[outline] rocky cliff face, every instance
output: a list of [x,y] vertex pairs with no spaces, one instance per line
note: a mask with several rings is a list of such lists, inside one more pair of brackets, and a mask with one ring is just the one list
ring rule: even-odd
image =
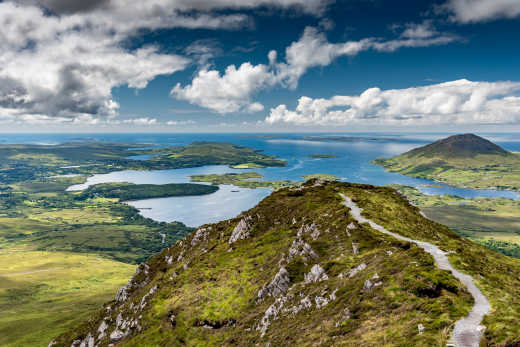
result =
[[[438,270],[431,256],[415,244],[397,240],[354,220],[339,193],[347,194],[363,208],[366,215],[396,233],[430,242],[450,253],[450,260],[462,270],[474,276],[485,294],[491,297],[492,312],[485,320],[486,329],[483,343],[498,345],[520,339],[519,313],[510,307],[518,304],[519,264],[459,237],[448,229],[424,218],[417,209],[391,189],[340,183],[322,183],[313,181],[300,188],[282,190],[272,194],[257,206],[235,219],[201,227],[188,237],[141,265],[130,281],[118,291],[114,299],[83,325],[55,339],[52,343],[56,346],[97,346],[256,345],[260,346],[305,345],[344,345],[433,346],[446,345],[455,322],[469,313],[474,301],[464,286],[447,271]],[[499,266],[500,274],[491,271]]]

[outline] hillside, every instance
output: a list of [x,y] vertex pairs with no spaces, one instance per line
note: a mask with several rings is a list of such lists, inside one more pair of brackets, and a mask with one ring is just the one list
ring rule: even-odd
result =
[[[520,262],[489,250],[457,235],[446,227],[424,218],[408,200],[390,188],[334,182],[325,183],[313,180],[298,188],[281,189],[265,199],[257,206],[234,219],[200,227],[185,239],[166,249],[140,266],[130,281],[88,321],[54,340],[52,346],[106,345],[123,346],[227,345],[296,346],[316,345],[363,346],[445,346],[457,322],[473,309],[476,286],[471,292],[451,272],[439,269],[437,260],[423,250],[424,245],[397,239],[394,235],[427,242],[441,249],[457,269],[471,276],[491,305],[491,310],[482,323],[486,327],[482,339],[484,345],[503,346],[520,340],[520,276]],[[346,197],[362,209],[363,218],[370,218],[370,224],[363,223],[354,207],[345,206]]]
[[471,134],[464,134],[451,136],[422,147],[417,148],[389,159],[380,158],[375,160],[374,163],[382,166],[389,171],[396,172],[409,176],[430,179],[456,186],[483,189],[520,190],[520,156],[505,150],[499,146],[481,137]]

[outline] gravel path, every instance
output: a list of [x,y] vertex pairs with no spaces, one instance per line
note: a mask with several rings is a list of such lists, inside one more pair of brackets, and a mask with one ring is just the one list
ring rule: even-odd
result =
[[374,229],[403,241],[411,242],[416,244],[432,255],[438,268],[444,270],[449,270],[455,278],[459,279],[467,288],[469,292],[474,298],[474,305],[468,316],[457,321],[451,335],[451,343],[458,347],[478,347],[483,332],[485,327],[481,325],[482,319],[490,311],[490,305],[487,299],[478,288],[475,284],[472,277],[457,270],[450,263],[446,253],[433,244],[426,242],[414,240],[389,231],[383,227],[368,219],[362,216],[362,210],[348,197],[342,194],[341,195],[344,199],[344,203],[350,210],[351,215],[360,223],[367,223]]

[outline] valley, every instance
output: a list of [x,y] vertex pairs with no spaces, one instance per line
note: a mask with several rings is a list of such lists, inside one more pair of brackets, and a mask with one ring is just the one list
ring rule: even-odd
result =
[[[0,309],[0,346],[46,346],[49,339],[85,319],[104,302],[108,300],[119,286],[126,282],[138,264],[190,233],[193,229],[179,222],[163,223],[142,217],[138,210],[122,201],[177,196],[198,196],[217,192],[218,186],[185,183],[156,185],[119,183],[96,184],[82,191],[67,191],[68,187],[84,183],[89,175],[130,168],[142,170],[160,167],[195,166],[213,163],[239,164],[243,161],[260,163],[264,165],[282,165],[282,162],[249,149],[226,144],[202,143],[189,147],[143,150],[142,144],[129,144],[85,143],[81,142],[52,146],[30,145],[0,145],[3,166],[0,170],[0,261]],[[130,155],[136,155],[143,152],[157,156],[154,163],[125,159]]]

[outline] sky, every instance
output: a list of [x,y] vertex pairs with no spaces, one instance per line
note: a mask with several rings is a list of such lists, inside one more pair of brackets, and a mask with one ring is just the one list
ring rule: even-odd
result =
[[520,0],[274,0],[9,0],[0,2],[0,132],[264,132],[449,131],[458,132],[481,131],[520,131]]

